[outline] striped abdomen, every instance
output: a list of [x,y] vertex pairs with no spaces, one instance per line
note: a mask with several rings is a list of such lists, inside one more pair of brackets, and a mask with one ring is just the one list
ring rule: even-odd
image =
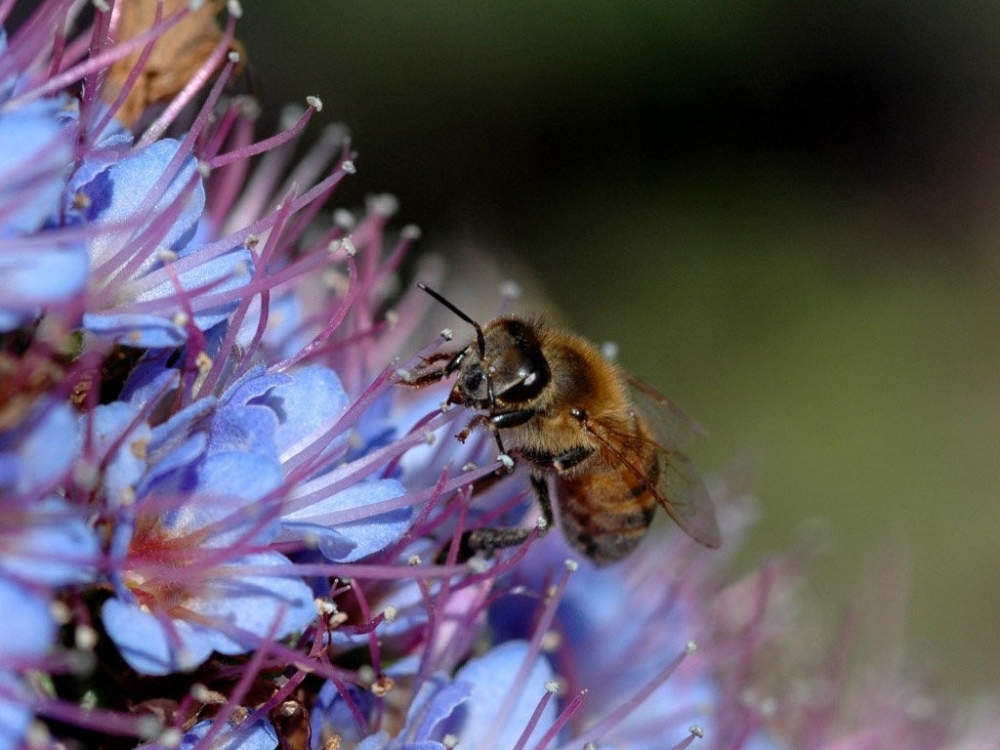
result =
[[602,462],[596,470],[579,474],[570,479],[558,476],[558,502],[564,533],[571,545],[600,565],[617,561],[632,551],[640,542],[651,524],[657,503],[655,491],[660,475],[659,459],[654,450],[643,457],[645,476],[641,477],[621,465]]

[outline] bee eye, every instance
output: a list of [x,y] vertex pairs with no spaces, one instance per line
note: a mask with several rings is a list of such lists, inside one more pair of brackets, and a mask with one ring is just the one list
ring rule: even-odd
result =
[[549,381],[548,368],[540,370],[532,370],[519,381],[503,391],[500,395],[507,403],[527,401],[537,397]]

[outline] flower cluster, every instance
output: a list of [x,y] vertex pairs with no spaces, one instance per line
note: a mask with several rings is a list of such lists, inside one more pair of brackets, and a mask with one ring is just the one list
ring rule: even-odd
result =
[[[419,340],[426,296],[399,290],[399,267],[417,232],[391,230],[392,198],[374,196],[360,212],[322,213],[331,192],[355,169],[345,131],[329,127],[297,166],[288,166],[300,135],[321,104],[291,113],[278,135],[254,141],[254,103],[229,93],[243,54],[233,38],[237,7],[218,25],[219,2],[95,2],[85,21],[77,1],[43,0],[15,32],[0,34],[0,609],[0,747],[409,749],[683,748],[700,741],[719,748],[945,747],[951,740],[945,714],[907,686],[890,681],[863,710],[848,714],[836,674],[823,684],[778,667],[779,646],[788,639],[794,558],[774,562],[732,585],[722,583],[720,555],[676,534],[648,540],[628,561],[604,570],[576,558],[556,532],[485,558],[461,555],[463,533],[486,524],[521,521],[533,499],[521,474],[504,478],[487,435],[452,441],[470,415],[440,408],[442,391],[404,389],[399,378],[447,339]],[[718,492],[727,549],[733,549],[748,517],[745,501]],[[432,283],[443,271],[427,262],[420,273]]]

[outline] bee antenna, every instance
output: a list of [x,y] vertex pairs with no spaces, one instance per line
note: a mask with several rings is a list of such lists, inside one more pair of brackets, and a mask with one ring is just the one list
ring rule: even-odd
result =
[[469,316],[440,294],[421,282],[417,282],[416,286],[427,293],[440,303],[450,310],[463,320],[473,326],[477,337],[477,345],[480,357],[485,355],[485,341],[483,332],[481,326]]

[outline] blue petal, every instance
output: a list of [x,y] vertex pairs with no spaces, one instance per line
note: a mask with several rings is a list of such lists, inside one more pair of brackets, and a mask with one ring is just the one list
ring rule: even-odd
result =
[[118,400],[127,402],[139,407],[144,407],[152,398],[160,398],[178,386],[180,378],[179,370],[166,366],[169,356],[162,351],[154,350],[146,353],[130,373]]
[[[270,637],[279,639],[305,628],[317,617],[312,590],[300,579],[286,572],[292,565],[287,558],[275,551],[245,556],[226,565],[235,569],[241,566],[256,571],[243,575],[217,579],[209,584],[203,598],[192,598],[187,606],[209,621],[218,621],[221,627],[208,631],[207,637],[216,651],[230,655],[243,653],[258,647],[258,643],[236,633],[235,629],[261,638]],[[273,576],[260,573],[259,569],[269,567],[278,569]],[[228,626],[232,626],[235,630],[227,633]]]
[[68,471],[78,451],[77,421],[69,404],[41,398],[24,418],[21,425],[6,433],[0,433],[0,488],[9,490],[12,494],[26,494],[53,484]]
[[40,228],[47,218],[58,212],[61,197],[73,158],[71,132],[60,124],[56,115],[63,105],[60,99],[37,100],[3,115],[0,119],[0,237],[33,232]]
[[106,463],[102,482],[105,496],[114,508],[120,507],[134,497],[135,489],[146,469],[145,448],[150,441],[152,432],[148,424],[143,421],[137,422],[139,411],[136,407],[121,401],[99,406],[94,410],[91,426],[95,453],[102,457],[130,430],[115,452]]
[[318,431],[331,425],[333,421],[347,406],[348,398],[339,378],[332,370],[318,365],[314,365],[295,370],[292,382],[277,387],[267,395],[263,402],[278,414],[279,420],[276,441],[279,453],[284,453],[306,438],[316,435]]
[[50,246],[34,246],[16,250],[0,250],[0,309],[4,314],[0,324],[0,330],[10,330],[37,316],[42,307],[62,303],[81,293],[85,290],[90,270],[89,258],[82,244],[74,244],[63,246],[54,243]]
[[151,314],[123,313],[102,313],[85,313],[82,318],[83,328],[103,338],[114,340],[129,346],[140,348],[170,348],[179,346],[187,340],[187,332],[184,327],[176,324],[169,318]]
[[473,694],[473,686],[466,681],[456,681],[444,684],[444,678],[439,676],[424,683],[413,700],[407,716],[406,738],[418,741],[424,741],[433,736],[440,736],[444,734],[442,728],[453,716],[457,708],[465,703]]
[[103,625],[123,657],[137,672],[150,675],[162,675],[177,671],[188,671],[203,663],[214,650],[231,655],[244,653],[259,646],[259,640],[269,637],[281,638],[305,628],[316,616],[312,591],[301,580],[285,572],[290,565],[286,557],[270,551],[226,562],[226,567],[253,569],[276,567],[274,577],[257,572],[226,577],[206,577],[200,597],[194,592],[185,599],[185,607],[195,612],[200,624],[172,618],[167,623],[136,605],[117,599],[109,599],[102,608]]
[[384,549],[401,538],[409,527],[412,511],[410,506],[345,523],[341,522],[331,525],[331,516],[346,510],[364,508],[369,505],[402,496],[406,491],[402,484],[393,478],[354,485],[323,500],[285,515],[282,524],[282,538],[318,538],[321,551],[329,560],[339,562],[353,562]]
[[207,445],[207,436],[203,429],[217,406],[215,398],[201,398],[172,416],[165,422],[154,427],[148,449],[149,468],[139,488],[139,495],[155,490],[161,494],[191,491],[195,483],[194,472],[195,463],[204,452]]
[[242,288],[248,284],[254,271],[254,262],[252,254],[242,246],[211,258],[206,258],[192,267],[180,272],[174,277],[165,276],[161,282],[143,291],[133,299],[138,302],[177,297],[177,283],[184,290],[197,293],[187,299],[194,313],[194,320],[198,328],[203,331],[226,319],[239,303],[239,298],[214,304],[205,301],[206,297]]
[[[328,681],[321,686],[310,714],[311,744],[312,750],[322,750],[330,738],[334,736],[339,737],[345,747],[360,747],[383,748],[388,745],[388,735],[381,733],[369,737],[361,743],[361,731],[345,700],[334,683]],[[373,711],[375,702],[374,697],[370,692],[348,687],[351,699],[358,708],[362,716],[369,717]]]
[[[145,219],[137,216],[139,209],[143,207],[151,190],[163,175],[168,164],[180,150],[181,142],[171,139],[162,139],[142,149],[130,151],[124,159],[115,162],[77,189],[88,201],[87,218],[93,223],[118,225]],[[178,250],[183,247],[193,234],[204,209],[205,193],[201,179],[197,175],[197,159],[188,153],[167,187],[158,197],[149,214],[150,218],[163,213],[178,200],[184,200],[184,206],[174,223],[159,241],[159,246]],[[102,261],[121,250],[123,239],[118,232],[94,233],[90,246],[90,252],[95,259]],[[133,233],[141,233],[143,227],[137,226]]]
[[208,397],[199,399],[173,415],[165,422],[153,428],[152,440],[149,448],[151,456],[156,456],[155,460],[161,460],[161,456],[176,449],[207,423],[207,418],[217,409],[217,402],[214,398]]
[[[463,706],[464,716],[461,727],[457,734],[462,745],[472,748],[485,747],[513,747],[527,726],[545,691],[545,683],[553,679],[553,673],[546,659],[536,657],[524,682],[515,685],[514,681],[524,661],[531,653],[529,645],[523,641],[509,641],[470,661],[457,672],[455,682],[469,682],[472,686],[472,695]],[[553,724],[557,716],[555,702],[550,700],[525,746],[532,747]],[[507,717],[498,715],[510,691],[517,696]]]
[[[378,732],[377,734],[371,735],[355,746],[355,750],[386,750],[389,746],[390,736],[384,732]],[[313,750],[319,750],[318,747],[314,747]]]
[[153,615],[134,605],[113,598],[107,600],[102,607],[102,622],[110,637],[127,663],[140,674],[151,675],[164,675],[179,671],[189,671],[204,662],[212,652],[212,644],[203,631],[183,621],[172,620],[172,628],[182,644],[180,648],[175,647],[175,641],[162,622]]
[[245,504],[259,500],[279,487],[283,480],[281,469],[276,459],[266,460],[259,454],[248,454],[228,451],[208,454],[197,470],[198,482],[197,491],[210,496],[239,498]]
[[[171,536],[189,535],[211,526],[213,532],[202,541],[202,545],[217,548],[240,544],[267,544],[275,537],[279,521],[269,504],[257,502],[280,485],[283,477],[277,463],[264,461],[258,456],[229,452],[205,456],[193,464],[179,463],[173,469],[159,474],[142,486],[140,497],[151,495],[177,498],[178,505],[162,513],[160,521],[165,533]],[[199,443],[203,436],[193,436],[191,443]],[[170,459],[181,458],[176,453]]]
[[8,671],[0,671],[0,750],[13,750],[24,747],[23,741],[33,718],[30,708],[32,696],[18,677]]
[[242,288],[250,281],[254,266],[251,254],[242,247],[204,261],[172,277],[163,276],[163,280],[123,303],[123,311],[109,310],[88,312],[83,318],[84,327],[96,334],[121,341],[130,346],[145,348],[162,348],[176,346],[187,340],[188,332],[185,327],[174,322],[174,313],[182,310],[177,303],[174,309],[159,315],[128,312],[128,304],[167,298],[181,298],[178,287],[193,294],[187,297],[187,302],[194,314],[194,325],[203,332],[226,320],[239,304],[239,299],[216,303],[209,302],[211,296]]
[[[305,327],[303,306],[298,294],[291,291],[276,295],[272,300],[268,309],[268,316],[263,338],[263,342],[267,348],[274,351],[277,358],[282,359],[296,354],[311,341],[312,335]],[[241,347],[249,347],[256,334],[261,312],[259,299],[255,298],[250,305],[240,330],[237,342]]]
[[79,515],[76,508],[57,496],[34,502],[25,512],[25,524],[22,529],[8,528],[0,529],[0,545],[3,549],[3,556],[0,560],[0,570],[18,579],[50,586],[85,582],[95,578],[100,547],[96,534]]
[[[95,142],[93,148],[88,149],[83,160],[69,178],[64,196],[63,213],[69,217],[78,219],[87,215],[87,211],[93,210],[93,205],[86,202],[78,202],[82,189],[112,166],[127,161],[132,151],[133,136],[130,131],[126,130],[112,117],[105,129]],[[106,108],[102,103],[100,108],[106,112]],[[101,179],[107,179],[106,175]]]
[[286,373],[273,372],[268,373],[262,365],[258,365],[251,368],[247,373],[228,388],[220,398],[222,404],[245,405],[262,398],[273,389],[293,382],[293,377]]
[[391,443],[399,432],[400,426],[397,415],[393,413],[394,409],[392,394],[384,394],[377,399],[358,422],[352,436],[351,449],[345,460],[350,461],[379,449]]
[[[177,472],[192,475],[194,462],[204,453],[207,442],[207,436],[205,432],[198,429],[203,421],[213,412],[216,405],[213,398],[204,398],[198,400],[175,414],[166,422],[152,428],[152,436],[147,450],[150,467],[144,480],[140,494],[145,491],[146,487],[154,484],[165,485],[164,490],[170,490],[171,485],[182,486],[178,480],[169,478]],[[188,478],[189,483],[194,481]]]
[[137,494],[141,497],[152,494],[163,496],[181,496],[193,492],[197,482],[195,471],[195,463],[204,453],[207,438],[202,432],[192,435],[161,457],[155,457],[150,453],[150,465],[137,490]]
[[[245,722],[237,727],[229,724],[219,734],[215,735],[211,746],[212,750],[274,750],[278,745],[277,733],[272,725],[261,718],[251,723]],[[200,747],[199,743],[208,733],[214,722],[213,720],[204,720],[193,727],[185,734],[179,746],[180,750],[193,750]]]
[[236,452],[257,455],[266,460],[278,460],[274,437],[278,424],[277,417],[273,411],[263,406],[239,406],[222,406],[213,417],[209,434],[208,453]]
[[44,655],[55,641],[56,627],[49,608],[49,603],[11,581],[0,578],[0,612],[5,613],[0,619],[0,663],[8,664],[19,661],[29,662]]

